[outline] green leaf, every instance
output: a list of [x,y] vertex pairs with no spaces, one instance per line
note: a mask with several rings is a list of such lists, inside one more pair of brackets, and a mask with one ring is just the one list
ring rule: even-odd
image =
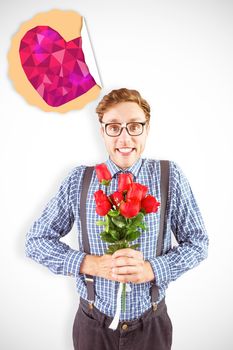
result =
[[96,223],[96,225],[101,226],[106,226],[106,222],[101,220],[98,220]]
[[137,225],[131,224],[129,225],[127,225],[126,230],[127,228],[127,232],[132,232],[137,230]]
[[104,178],[101,182],[102,185],[109,186],[109,185],[111,181],[112,180],[104,180]]
[[128,242],[125,240],[120,241],[116,242],[117,246],[118,246],[118,250],[121,249],[128,248],[129,246]]
[[111,209],[108,213],[108,215],[112,217],[116,217],[119,216],[119,212],[120,211],[116,210]]
[[109,228],[112,229],[118,229],[114,223],[112,221],[112,217],[109,217]]
[[106,217],[106,222],[105,227],[106,225],[105,230],[107,232],[109,232],[109,222],[110,220],[108,216],[106,214],[105,219]]
[[108,246],[108,248],[106,252],[108,254],[112,254],[116,251],[120,249],[128,248],[129,246],[128,242],[125,240],[121,240],[123,241],[118,241]]
[[106,254],[111,254],[111,255],[115,252],[114,247],[109,246],[106,252]]
[[112,254],[119,249],[119,245],[116,243],[109,245],[107,250],[106,253],[108,254]]
[[119,240],[125,240],[126,236],[128,231],[124,228],[122,228],[122,230],[121,228],[119,232],[118,230],[119,236]]
[[115,240],[119,240],[119,235],[117,231],[112,229],[111,230],[110,228],[109,233]]
[[127,233],[129,233],[134,232],[138,230],[138,225],[131,224],[131,226],[127,229]]
[[112,217],[112,221],[117,227],[122,228],[125,226],[126,226],[126,221],[124,217],[120,215],[117,217]]
[[130,248],[133,249],[139,248],[140,245],[138,244],[133,244],[135,245],[131,245]]
[[104,231],[104,232],[101,233],[100,236],[102,240],[108,243],[114,243],[116,240],[108,233]]
[[130,232],[128,235],[127,233],[126,240],[128,241],[132,241],[138,238],[141,234],[141,232],[137,231],[133,231],[134,232]]
[[140,212],[139,212],[137,216],[136,217],[132,219],[132,223],[137,226],[141,223],[144,218],[144,214]]
[[137,226],[144,230],[147,230],[148,228],[146,224],[146,223],[143,222],[137,225]]

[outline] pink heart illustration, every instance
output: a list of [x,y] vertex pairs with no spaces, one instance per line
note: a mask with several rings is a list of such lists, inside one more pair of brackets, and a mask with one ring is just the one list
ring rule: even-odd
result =
[[22,66],[27,78],[35,89],[48,105],[55,107],[62,105],[80,96],[92,88],[96,83],[91,75],[85,62],[85,58],[82,49],[82,41],[81,37],[72,40],[67,43],[58,32],[48,26],[37,26],[26,33],[22,39],[20,45],[19,52]]

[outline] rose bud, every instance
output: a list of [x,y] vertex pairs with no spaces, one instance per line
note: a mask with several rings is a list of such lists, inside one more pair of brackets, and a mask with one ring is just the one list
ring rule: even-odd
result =
[[110,182],[112,177],[110,172],[107,167],[105,163],[102,163],[95,166],[95,168],[96,174],[99,181],[102,185],[104,185],[108,186]]
[[121,201],[125,200],[124,199],[122,192],[117,191],[115,192],[114,193],[110,195],[110,200],[113,204],[114,205],[117,207],[120,205]]
[[120,175],[119,173],[118,184],[118,191],[123,192],[123,191],[127,191],[128,190],[128,186],[133,182],[133,175],[130,173],[121,173]]
[[120,207],[120,214],[125,217],[127,218],[131,218],[135,216],[139,213],[140,209],[140,201],[134,198],[132,199],[130,199],[125,202],[121,202]]
[[151,195],[146,196],[141,202],[141,209],[145,209],[144,210],[148,215],[148,213],[157,212],[159,205],[160,207],[160,202],[157,201],[156,198]]
[[107,195],[101,190],[99,190],[95,192],[94,195],[95,200],[96,204],[97,205],[101,204],[104,201],[109,201]]
[[94,193],[94,194],[96,205],[96,213],[101,216],[105,216],[112,207],[112,206],[107,196],[102,190],[99,190]]
[[142,184],[137,183],[133,183],[129,186],[128,191],[126,197],[127,201],[129,199],[135,198],[139,200],[141,200],[145,197],[148,190],[147,186],[142,185]]
[[107,215],[109,211],[110,211],[112,207],[110,202],[108,201],[103,201],[102,203],[96,206],[96,213],[101,216],[103,216]]

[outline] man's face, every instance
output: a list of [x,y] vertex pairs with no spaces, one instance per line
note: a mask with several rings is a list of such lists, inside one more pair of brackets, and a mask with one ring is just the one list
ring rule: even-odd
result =
[[[148,133],[150,125],[146,124],[143,129],[142,135],[136,136],[130,136],[124,127],[119,136],[113,137],[107,135],[104,129],[104,125],[101,126],[101,131],[105,144],[107,150],[109,154],[111,160],[118,166],[123,169],[127,168],[134,164],[138,160],[142,153],[145,147],[146,140]],[[141,122],[146,122],[145,114],[138,104],[133,102],[123,102],[114,106],[110,109],[103,115],[102,122],[105,123],[118,123]]]

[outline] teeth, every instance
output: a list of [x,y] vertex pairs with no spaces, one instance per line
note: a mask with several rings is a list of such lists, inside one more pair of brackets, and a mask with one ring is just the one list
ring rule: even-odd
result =
[[132,148],[119,148],[119,151],[123,153],[126,153],[132,151]]

